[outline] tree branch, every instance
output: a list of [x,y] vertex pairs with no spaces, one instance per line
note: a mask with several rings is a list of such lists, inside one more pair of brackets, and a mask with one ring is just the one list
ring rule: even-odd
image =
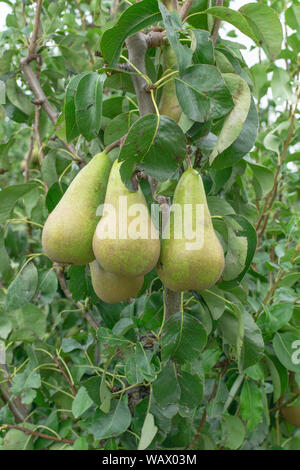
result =
[[193,4],[194,0],[185,0],[185,1],[182,6],[179,12],[180,17],[182,21],[184,21],[188,15],[189,12]]
[[75,303],[78,308],[82,311],[86,319],[91,325],[94,329],[96,331],[98,330],[99,326],[98,324],[91,313],[85,309],[85,307],[79,302],[74,302],[74,300],[71,293],[68,288],[67,285],[64,275],[63,268],[62,266],[56,263],[54,263],[54,268],[57,275],[60,286],[66,297],[67,298],[73,303]]
[[[126,40],[126,44],[128,49],[128,53],[130,62],[141,72],[145,75],[147,75],[145,60],[145,57],[148,47],[146,36],[143,32],[138,32]],[[146,87],[146,83],[144,78],[138,75],[133,75],[132,78],[133,84],[136,92],[138,103],[140,115],[141,117],[145,115],[155,113],[155,109],[152,101],[151,94],[147,91]]]
[[[33,94],[35,98],[34,104],[37,106],[41,106],[47,114],[53,125],[55,125],[59,114],[52,106],[46,96],[41,86],[39,78],[35,74],[30,64],[34,60],[38,59],[38,54],[36,54],[37,42],[38,35],[40,26],[40,16],[41,12],[42,0],[37,0],[36,10],[33,33],[28,47],[28,51],[27,56],[20,61],[20,65],[25,77],[29,87]],[[75,154],[75,150],[73,145],[68,145],[59,139],[66,148],[71,154]]]
[[[217,18],[215,18],[212,31],[212,35],[211,36],[213,44],[215,45],[218,37],[218,33],[221,22],[221,20]],[[223,6],[223,0],[216,0],[216,6]]]
[[54,441],[67,443],[72,445],[75,441],[75,440],[63,438],[59,438],[56,436],[42,433],[28,429],[18,425],[3,424],[0,428],[1,429],[16,429],[21,431],[26,434],[34,436],[43,438]]

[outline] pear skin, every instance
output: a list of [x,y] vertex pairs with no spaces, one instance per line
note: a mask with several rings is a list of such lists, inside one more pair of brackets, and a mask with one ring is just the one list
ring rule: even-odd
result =
[[82,265],[91,262],[95,257],[92,248],[92,241],[94,232],[100,217],[96,213],[98,206],[104,202],[105,195],[109,173],[111,166],[111,159],[103,152],[94,156],[90,162],[78,173],[61,199],[55,208],[50,214],[44,226],[42,236],[42,243],[44,251],[50,259],[56,262],[65,264]]
[[[161,115],[165,115],[171,118],[176,122],[178,122],[182,113],[182,110],[178,101],[176,93],[175,81],[173,75],[172,80],[171,77],[165,80],[171,80],[166,83],[163,87],[162,93],[160,101],[159,110]],[[163,47],[163,67],[166,75],[177,69],[177,58],[175,53],[173,49],[168,45]]]
[[300,405],[296,405],[298,406],[285,406],[281,408],[281,412],[284,418],[288,423],[292,424],[297,427],[300,428]]
[[[182,221],[176,217],[176,212],[171,211],[170,219],[163,232],[160,259],[157,268],[158,275],[164,284],[171,290],[178,292],[193,290],[200,291],[210,287],[216,283],[220,277],[224,268],[224,253],[220,242],[214,230],[201,177],[195,169],[187,169],[182,175],[176,188],[172,205],[177,204],[182,214]],[[184,208],[189,204],[192,231],[188,232],[188,239],[186,236],[184,223],[189,220],[185,215]],[[192,232],[196,233],[196,228],[202,240],[198,243]],[[196,204],[201,209],[197,218],[197,213]]]
[[158,260],[160,252],[160,246],[159,235],[150,217],[144,195],[139,187],[137,192],[130,192],[122,181],[120,174],[120,163],[115,160],[110,174],[107,189],[104,206],[104,212],[94,234],[93,243],[93,248],[96,259],[103,269],[119,276],[130,277],[142,276],[154,268]]
[[120,302],[132,297],[136,297],[143,284],[144,280],[144,276],[130,277],[131,278],[116,275],[103,269],[95,259],[94,261],[90,263],[90,268],[92,284],[95,292],[99,298],[105,302],[110,304]]

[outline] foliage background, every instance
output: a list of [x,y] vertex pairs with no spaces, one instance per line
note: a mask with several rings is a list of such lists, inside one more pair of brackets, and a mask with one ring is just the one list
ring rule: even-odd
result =
[[[203,14],[191,17],[188,24],[197,31],[193,37],[193,67],[211,67],[208,86],[210,112],[203,116],[204,97],[197,94],[195,100],[186,100],[187,87],[195,78],[184,74],[191,57],[187,31],[175,34],[181,27],[178,17],[163,14],[169,40],[179,59],[182,81],[177,84],[177,95],[185,113],[178,126],[163,117],[160,122],[160,149],[172,155],[167,162],[157,158],[158,151],[154,148],[142,170],[159,180],[157,195],[171,196],[179,176],[170,148],[182,149],[180,166],[185,154],[185,132],[192,161],[201,171],[216,229],[222,238],[226,256],[226,270],[220,283],[208,291],[183,294],[182,310],[165,322],[162,285],[155,272],[149,273],[138,299],[114,305],[103,304],[94,294],[87,267],[69,267],[64,271],[41,253],[41,231],[46,218],[82,165],[93,155],[128,131],[128,125],[138,121],[137,103],[130,73],[123,67],[122,73],[104,74],[103,65],[116,67],[121,47],[138,15],[131,15],[127,32],[115,22],[129,4],[125,2],[72,1],[42,2],[41,25],[35,42],[33,36],[36,3],[16,0],[8,3],[12,9],[0,38],[1,119],[0,124],[0,359],[0,403],[1,449],[42,449],[46,448],[89,449],[183,448],[198,449],[300,449],[300,431],[283,420],[280,410],[284,403],[299,405],[300,365],[293,361],[293,343],[300,339],[299,206],[299,80],[300,12],[298,2],[264,1],[257,3],[250,23],[257,39],[258,62],[249,69],[243,58],[243,45],[237,43],[234,28],[226,35],[222,32],[214,47],[208,33],[215,25],[215,16]],[[232,74],[248,83],[254,97],[249,112],[242,122],[242,111],[235,117],[233,134],[226,127],[226,117],[234,105],[246,106],[247,93],[238,98],[233,92]],[[158,48],[147,49],[147,75],[154,84],[162,75]],[[144,0],[148,10],[134,32],[161,22],[156,0]],[[40,84],[47,101],[46,105],[28,87],[28,66]],[[134,163],[129,153],[122,150],[120,158],[125,161],[123,177],[129,185]],[[225,147],[213,162],[212,151],[223,127]],[[190,14],[207,9],[207,1],[195,0]],[[144,139],[151,138],[157,117],[153,116],[148,122]],[[281,21],[284,39],[281,45],[277,14]],[[127,138],[133,142],[137,136],[134,125]],[[144,180],[143,191],[151,201],[149,186]],[[214,80],[220,80],[219,91],[213,91]],[[220,74],[226,73],[230,94]],[[120,62],[126,64],[127,52],[125,47]],[[234,25],[244,28],[240,16]],[[289,377],[297,384],[293,390],[289,384]],[[119,155],[116,148],[110,154],[113,158]],[[155,19],[149,20],[150,9]]]

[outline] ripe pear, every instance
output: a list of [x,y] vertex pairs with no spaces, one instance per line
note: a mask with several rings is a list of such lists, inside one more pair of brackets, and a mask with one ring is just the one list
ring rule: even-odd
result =
[[[158,274],[163,283],[171,290],[178,292],[192,290],[203,290],[215,284],[220,277],[224,268],[224,253],[220,242],[214,230],[201,177],[195,169],[188,169],[182,174],[174,194],[173,205],[178,209],[170,212],[170,219],[163,232],[160,260],[157,267]],[[183,214],[181,219],[179,213]]]
[[96,259],[103,269],[119,276],[130,277],[136,277],[144,275],[152,269],[156,264],[158,260],[160,252],[160,246],[159,235],[150,217],[144,196],[140,188],[135,192],[131,192],[124,184],[121,179],[120,170],[121,163],[115,161],[112,167],[108,182],[103,215],[98,224],[93,239],[93,248]]
[[81,265],[91,262],[95,257],[92,248],[92,243],[93,235],[100,216],[96,214],[98,206],[103,203],[108,179],[111,166],[111,159],[103,152],[94,156],[90,162],[79,172],[72,182],[60,201],[55,208],[50,214],[44,226],[42,236],[42,243],[44,251],[51,260],[59,263]]
[[90,263],[91,278],[93,287],[95,292],[100,299],[110,304],[120,302],[131,297],[136,297],[143,284],[144,280],[144,276],[132,277],[117,276],[113,273],[104,270],[95,259],[94,261]]
[[[182,113],[182,110],[177,99],[174,75],[165,80],[169,82],[167,83],[163,87],[162,93],[160,101],[159,110],[161,115],[165,115],[171,118],[176,122],[178,122]],[[177,58],[175,53],[171,46],[167,45],[163,47],[163,68],[165,72],[164,75],[167,75],[173,71],[177,70]]]

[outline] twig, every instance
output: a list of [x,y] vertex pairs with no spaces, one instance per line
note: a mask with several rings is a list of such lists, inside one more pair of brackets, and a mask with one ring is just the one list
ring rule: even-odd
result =
[[78,308],[82,311],[86,319],[96,331],[98,330],[99,326],[98,324],[90,312],[85,309],[83,305],[79,302],[74,302],[72,295],[67,286],[67,284],[64,275],[62,266],[58,264],[54,263],[54,268],[57,275],[60,286],[65,295],[71,302],[75,303]]
[[18,422],[23,422],[27,415],[28,415],[28,411],[26,407],[21,403],[20,398],[13,399],[10,390],[10,386],[11,382],[10,377],[10,372],[8,366],[5,364],[1,364],[1,368],[6,371],[3,375],[7,382],[7,389],[4,384],[0,384],[0,390],[1,394],[6,402],[7,402],[10,409]]
[[[212,32],[211,36],[213,44],[215,45],[217,40],[219,28],[221,23],[221,20],[217,18],[215,18],[212,30]],[[223,0],[216,0],[216,6],[222,6],[223,4]]]
[[36,9],[36,10],[33,33],[31,39],[28,49],[28,56],[33,56],[36,52],[38,33],[39,35],[40,21],[40,16],[41,12],[42,0],[37,0]]
[[[42,0],[37,0],[36,12],[35,17],[33,33],[28,48],[28,52],[27,56],[20,61],[20,65],[23,71],[24,75],[29,87],[33,94],[35,98],[35,104],[41,106],[47,114],[53,125],[55,125],[59,114],[57,112],[52,106],[46,96],[41,86],[39,78],[35,74],[30,64],[34,60],[38,59],[38,54],[36,54],[37,42],[38,33],[40,25],[40,16],[41,12]],[[74,146],[63,143],[63,144],[68,150],[71,154],[75,154]]]
[[183,22],[187,16],[193,4],[194,0],[186,0],[183,4],[179,12],[180,17]]
[[58,368],[69,385],[71,389],[74,396],[76,396],[77,392],[75,388],[73,383],[72,383],[70,379],[61,365],[58,359],[54,354],[52,357],[54,362],[55,362]]
[[30,181],[29,180],[30,162],[32,157],[34,145],[34,139],[33,132],[30,137],[29,148],[25,158],[25,173],[24,177],[26,182]]
[[42,433],[28,429],[18,425],[3,424],[0,428],[1,429],[16,429],[21,431],[26,434],[51,440],[59,442],[63,442],[65,443],[72,444],[76,441],[72,439],[61,438],[47,434]]
[[119,139],[113,142],[107,146],[104,150],[107,154],[108,153],[115,148],[122,146],[122,145],[125,140],[127,136],[127,133],[126,135]]

